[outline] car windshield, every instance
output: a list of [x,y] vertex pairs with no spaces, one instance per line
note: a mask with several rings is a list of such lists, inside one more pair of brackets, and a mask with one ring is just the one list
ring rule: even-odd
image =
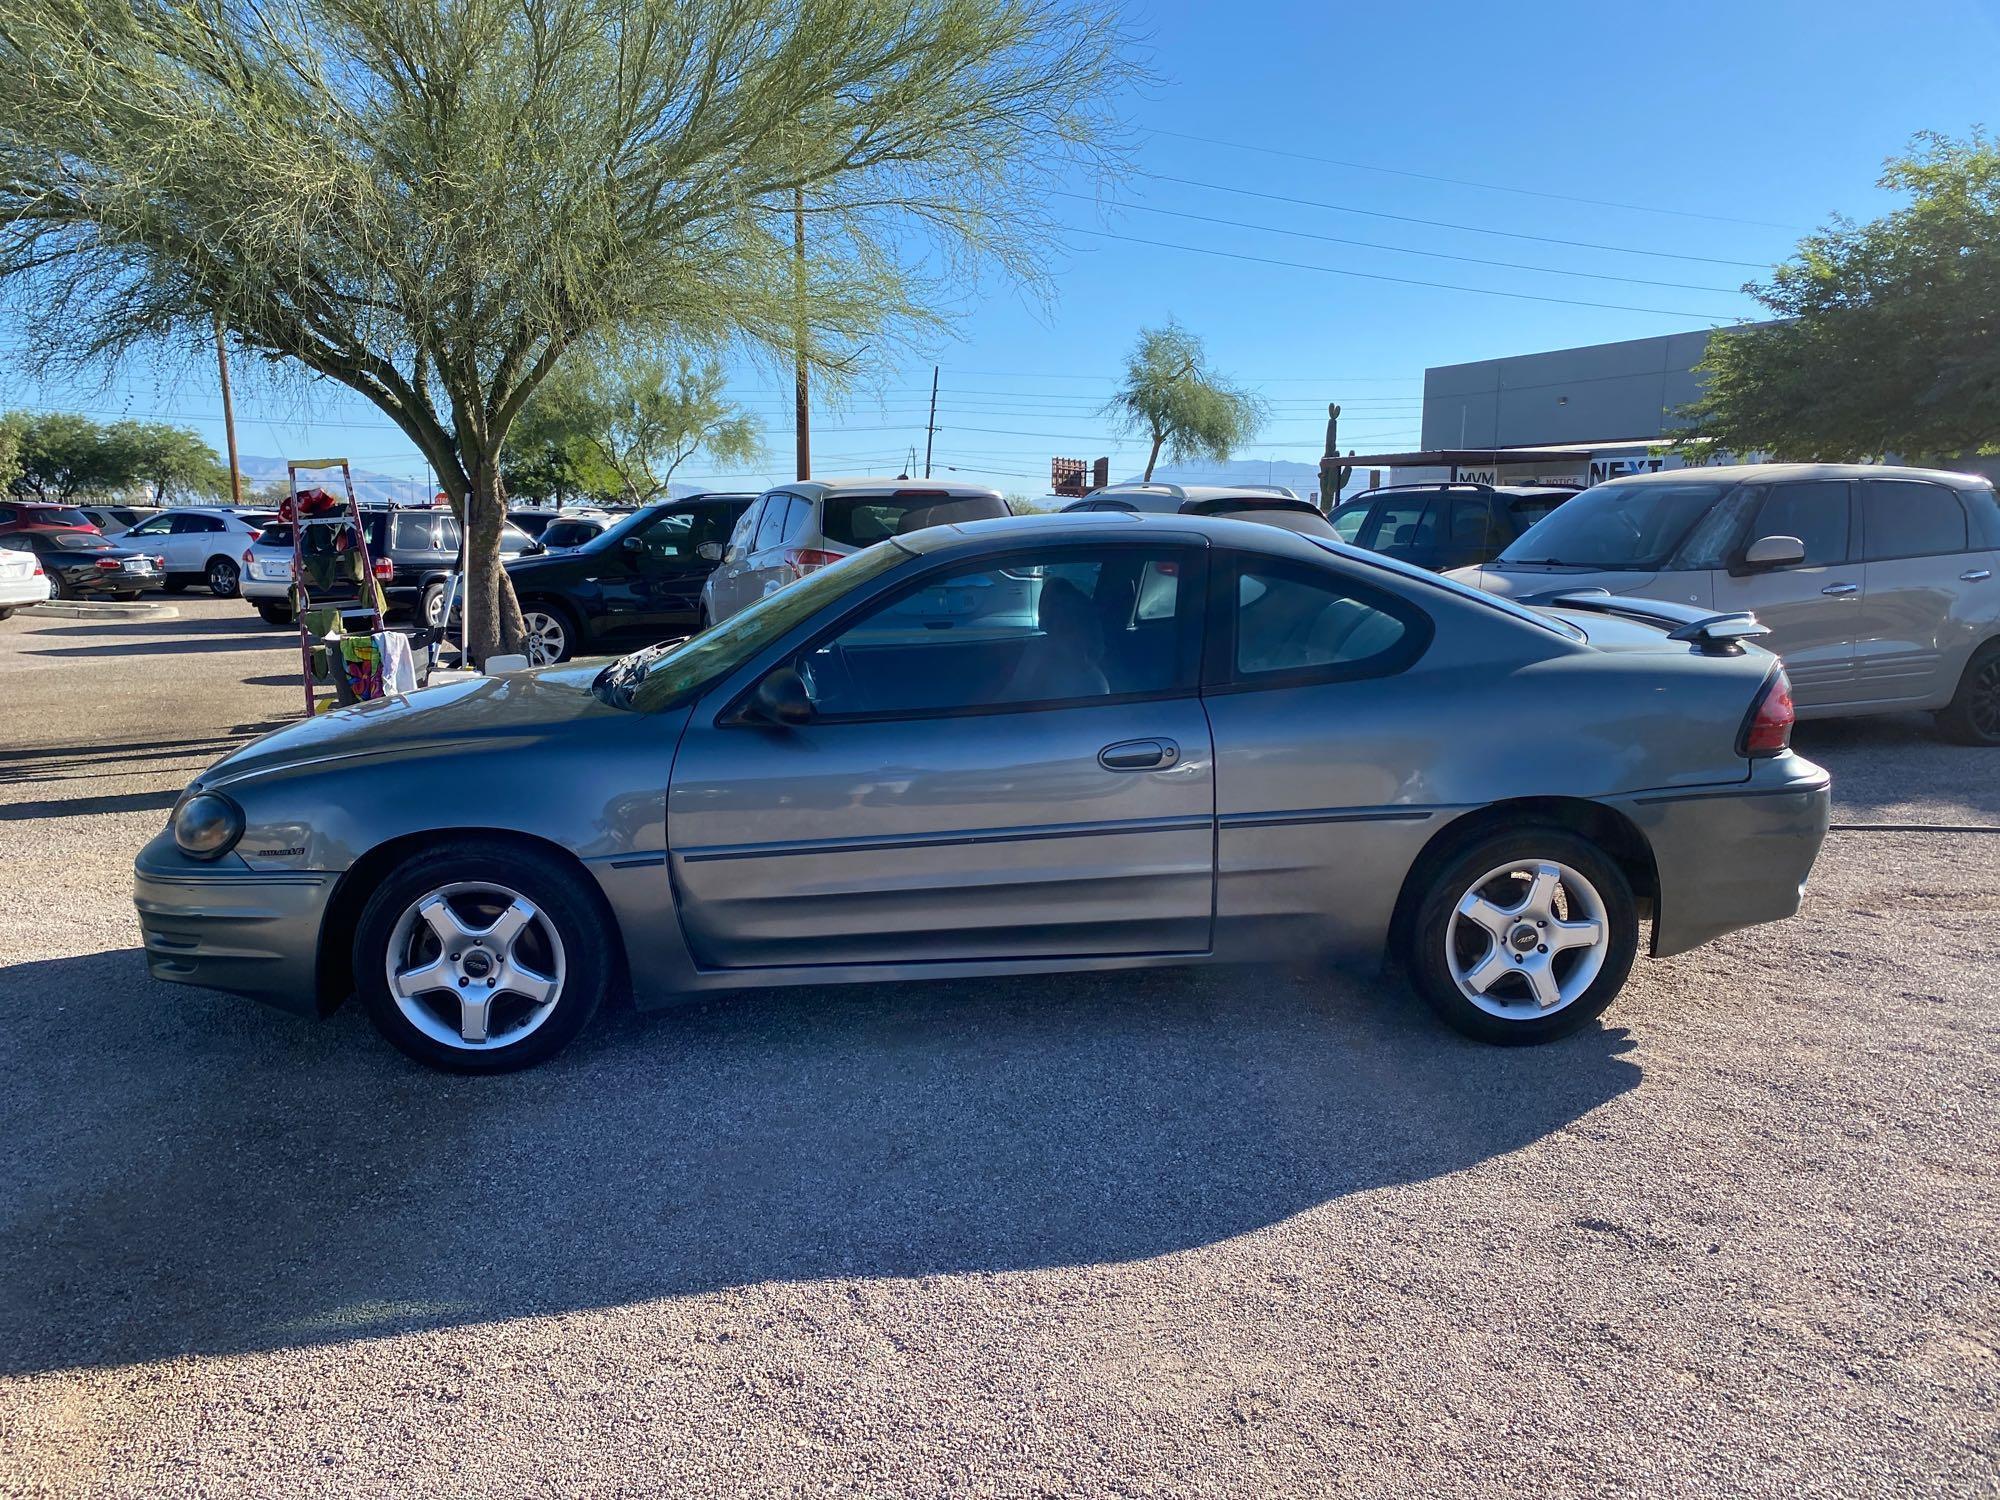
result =
[[1502,552],[1498,561],[1610,570],[1653,570],[1665,563],[1694,525],[1732,486],[1716,482],[1612,482],[1589,489],[1570,499],[1528,529]]
[[592,686],[599,697],[614,706],[645,712],[657,712],[727,673],[827,604],[908,559],[909,554],[891,543],[863,549],[773,592],[742,611],[682,641],[647,648],[619,659],[601,671]]
[[940,492],[911,491],[872,495],[828,495],[822,502],[822,533],[827,540],[841,545],[865,547],[888,538],[932,526],[999,518],[1011,514],[1004,501],[992,496],[961,496]]

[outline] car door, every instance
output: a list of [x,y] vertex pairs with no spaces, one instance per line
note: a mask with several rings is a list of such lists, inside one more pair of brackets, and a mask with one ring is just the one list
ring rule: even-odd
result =
[[780,491],[768,497],[751,542],[747,558],[738,580],[741,591],[741,607],[745,607],[791,580],[793,574],[786,568],[784,555],[787,537],[797,535],[811,515],[811,502],[799,496]]
[[1200,952],[1209,946],[1213,892],[1213,760],[1198,690],[1204,554],[1192,544],[1137,541],[1118,544],[1044,543],[1005,557],[941,564],[826,628],[788,659],[808,684],[815,710],[807,722],[783,726],[733,722],[732,706],[753,683],[733,683],[698,706],[675,759],[668,809],[668,843],[683,932],[699,964],[719,968],[856,963],[934,962]]
[[[1749,610],[1771,631],[1760,643],[1782,656],[1799,707],[1832,707],[1856,698],[1856,642],[1863,615],[1864,572],[1855,538],[1851,485],[1840,480],[1806,480],[1766,485],[1724,567],[1711,575],[1713,605],[1718,611]],[[1805,544],[1804,562],[1762,570],[1746,565],[1744,555],[1751,543],[1768,536],[1796,536]]]
[[[1412,829],[1422,829],[1435,810],[1408,806],[1425,750],[1425,716],[1406,679],[1435,632],[1429,617],[1411,601],[1367,580],[1364,570],[1220,551],[1211,562],[1215,598],[1204,677],[1204,698],[1217,758],[1217,947],[1248,958],[1303,951],[1379,955],[1411,849]],[[1432,703],[1454,691],[1446,681],[1429,688]]]
[[165,571],[178,573],[191,570],[177,559],[185,548],[184,543],[177,547],[174,526],[179,517],[173,513],[161,513],[139,523],[120,538],[121,544],[139,549],[160,558]]
[[1864,583],[1856,664],[1858,702],[1941,704],[1951,697],[1970,651],[1984,638],[1994,617],[1992,562],[1972,537],[1964,504],[1954,491],[1943,485],[1908,479],[1869,479],[1859,482]]
[[769,496],[762,496],[750,503],[733,528],[722,558],[711,577],[709,590],[714,618],[721,620],[741,610],[747,602],[741,585],[750,547]]

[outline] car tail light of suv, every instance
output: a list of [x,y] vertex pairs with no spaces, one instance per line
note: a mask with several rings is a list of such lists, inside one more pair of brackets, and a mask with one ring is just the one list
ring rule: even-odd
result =
[[823,550],[806,548],[790,548],[783,555],[783,565],[795,580],[815,570],[840,561],[843,554]]
[[379,558],[372,561],[372,570],[375,578],[386,581],[393,579],[395,569],[393,561],[387,558]]
[[1751,713],[1739,738],[1739,752],[1752,758],[1777,756],[1788,750],[1796,715],[1788,678],[1780,667],[1773,672],[1761,689]]

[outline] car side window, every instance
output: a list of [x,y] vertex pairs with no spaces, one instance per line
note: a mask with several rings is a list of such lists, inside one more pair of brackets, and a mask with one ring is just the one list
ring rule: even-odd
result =
[[1391,674],[1411,664],[1429,642],[1430,621],[1414,604],[1381,590],[1308,565],[1245,557],[1239,560],[1234,587],[1229,678],[1239,686],[1276,685],[1298,681],[1336,681]]
[[819,715],[836,718],[918,717],[1090,703],[1194,692],[1198,683],[1201,621],[1197,555],[1180,548],[1070,547],[1029,551],[998,563],[984,559],[932,574],[879,603],[800,656],[797,665]]
[[18,512],[11,507],[0,507],[0,524],[6,524],[13,523],[17,518]]
[[1824,566],[1845,562],[1849,555],[1850,510],[1847,484],[1843,482],[1814,481],[1771,484],[1744,541],[1749,544],[1765,536],[1795,536],[1804,543],[1805,553],[1801,566]]
[[1366,503],[1353,503],[1337,508],[1329,518],[1329,523],[1337,538],[1345,542],[1354,543],[1362,526],[1367,521],[1371,506]]
[[167,534],[170,530],[174,518],[162,514],[147,519],[131,529],[128,535],[139,536],[154,536]]
[[1457,495],[1450,498],[1450,522],[1445,545],[1461,549],[1486,549],[1498,547],[1502,539],[1497,528],[1490,503],[1484,495]]
[[766,498],[760,498],[749,505],[737,522],[729,540],[729,548],[745,552],[749,549],[766,502]]
[[394,546],[402,550],[436,550],[437,523],[435,517],[422,514],[396,515],[393,528]]
[[1370,550],[1385,551],[1429,546],[1432,541],[1432,520],[1433,496],[1429,493],[1419,493],[1408,496],[1386,498],[1379,502],[1359,534],[1359,545]]
[[1969,548],[1965,509],[1955,493],[1943,486],[1920,481],[1892,479],[1862,481],[1863,534],[1866,560],[1879,561],[1964,552]]
[[794,497],[787,494],[777,494],[767,498],[751,550],[759,553],[777,544]]

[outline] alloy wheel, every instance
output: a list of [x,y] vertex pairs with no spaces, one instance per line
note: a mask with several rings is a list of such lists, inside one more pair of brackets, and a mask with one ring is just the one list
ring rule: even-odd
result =
[[563,657],[567,646],[566,628],[559,618],[539,610],[524,611],[523,619],[526,630],[525,653],[531,666],[545,666],[557,664]]
[[1612,943],[1604,899],[1589,881],[1571,866],[1551,861],[1517,861],[1491,870],[1470,885],[1457,903],[1445,934],[1446,962],[1461,994],[1476,1007],[1501,1019],[1516,1020],[1549,1015],[1577,1001],[1588,989],[1602,969]]
[[222,558],[210,563],[207,572],[207,582],[213,596],[226,598],[234,596],[238,589],[238,570],[235,565]]
[[469,1051],[491,1051],[518,1043],[546,1022],[561,999],[567,966],[562,941],[550,917],[520,893],[500,884],[461,881],[429,892],[407,906],[393,930],[385,960],[390,995],[405,1018],[423,1034],[448,1047]]
[[1973,728],[1986,740],[2000,741],[2000,654],[1996,654],[1979,668],[1969,685],[1966,716]]

